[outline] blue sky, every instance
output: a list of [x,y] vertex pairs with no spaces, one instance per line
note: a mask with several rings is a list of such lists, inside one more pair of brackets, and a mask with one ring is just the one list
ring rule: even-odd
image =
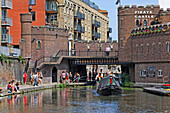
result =
[[[118,38],[117,33],[118,35],[117,27],[118,29],[117,22],[117,9],[118,5],[115,5],[115,4],[117,0],[90,0],[93,2],[98,5],[100,9],[107,10],[109,12],[110,26],[112,29],[112,33],[109,35],[111,36],[113,40],[117,40]],[[158,3],[158,0],[121,0],[121,5],[135,5],[139,6],[143,5],[141,6],[150,5],[158,5],[159,1]]]

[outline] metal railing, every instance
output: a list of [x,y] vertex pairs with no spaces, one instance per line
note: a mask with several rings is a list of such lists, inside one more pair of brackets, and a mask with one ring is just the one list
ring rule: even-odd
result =
[[111,51],[109,52],[109,56],[107,56],[106,51],[101,51],[103,50],[99,51],[100,50],[96,51],[90,51],[92,50],[83,51],[74,51],[60,50],[58,54],[58,56],[69,56],[69,52],[72,52],[72,56],[85,57],[114,57],[118,56],[118,51]]
[[53,20],[46,23],[50,23],[50,25],[58,26],[58,21],[57,20]]
[[100,33],[94,32],[93,33],[92,31],[92,36],[98,38],[102,37],[100,35]]
[[8,17],[2,17],[1,24],[2,25],[8,26],[12,26],[13,24],[12,18]]
[[97,27],[101,27],[100,22],[96,20],[95,19],[92,23],[92,25]]
[[76,17],[83,20],[85,19],[85,14],[82,13],[78,11],[74,11],[74,17]]
[[2,34],[1,37],[1,43],[9,43],[9,40],[11,44],[13,41],[13,37],[14,36],[10,35],[10,41],[9,38],[9,34]]
[[74,30],[79,32],[84,33],[85,31],[85,27],[83,27],[80,25],[74,25]]
[[97,10],[100,8],[95,4],[96,3],[89,1],[91,0],[80,0],[85,3],[91,7]]
[[69,53],[72,53],[71,57],[72,56],[83,57],[98,58],[113,58],[118,57],[118,51],[110,51],[108,56],[107,57],[106,51],[89,51],[91,50],[87,51],[89,50],[85,51],[73,51],[63,50],[59,50],[57,54],[55,55],[57,56],[52,57],[54,56],[44,56],[40,57],[37,61],[39,62],[37,63],[38,65],[44,62],[57,62],[60,56],[69,56]]
[[2,8],[12,9],[12,0],[2,0],[1,7]]

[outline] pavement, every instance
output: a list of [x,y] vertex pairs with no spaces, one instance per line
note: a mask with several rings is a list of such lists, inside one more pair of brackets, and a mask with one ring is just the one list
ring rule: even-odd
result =
[[[3,89],[2,93],[0,93],[0,97],[11,95],[25,93],[35,91],[46,89],[54,88],[55,87],[59,88],[59,83],[51,83],[47,84],[43,84],[38,86],[34,86],[30,84],[28,85],[29,84],[23,85],[18,86],[20,87],[20,88],[18,92],[10,93],[8,93],[7,86],[5,87],[0,87],[1,88]],[[90,81],[88,82],[74,83],[66,83],[70,86],[80,86],[91,85],[95,82],[94,81]]]

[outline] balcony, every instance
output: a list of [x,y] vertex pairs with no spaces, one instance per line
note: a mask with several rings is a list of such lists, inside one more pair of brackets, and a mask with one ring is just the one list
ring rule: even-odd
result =
[[2,8],[8,9],[12,9],[12,0],[2,0],[1,7]]
[[54,2],[51,4],[50,2],[46,1],[46,3],[45,7],[46,13],[50,13],[53,14],[58,13],[58,11],[57,4],[54,4]]
[[46,20],[46,25],[48,25],[57,26],[58,28],[58,24],[59,24],[57,20],[53,20],[48,22]]
[[112,33],[112,28],[109,28],[109,33]]
[[92,31],[92,36],[96,38],[100,38],[101,37],[100,34],[101,33],[93,32]]
[[82,30],[81,25],[75,25],[74,30],[74,31],[79,32],[83,31]]
[[83,14],[78,11],[76,12],[74,12],[74,17],[80,19],[84,20],[85,18],[85,14]]
[[81,32],[84,33],[85,33],[85,27],[81,27]]
[[1,24],[3,26],[12,26],[13,24],[12,18],[6,17],[2,17]]
[[96,27],[100,27],[100,22],[99,22],[95,20],[95,21],[92,22],[92,25]]
[[10,40],[9,38],[9,34],[2,34],[1,37],[1,43],[10,43],[8,42],[13,43],[13,38],[11,34],[10,36]]

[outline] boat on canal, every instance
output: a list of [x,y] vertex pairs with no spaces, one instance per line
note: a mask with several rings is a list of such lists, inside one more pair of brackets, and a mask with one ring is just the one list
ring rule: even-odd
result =
[[106,77],[105,77],[102,79],[101,80],[97,90],[97,93],[100,95],[106,96],[111,95],[117,95],[122,94],[123,91],[119,83],[119,78],[115,77],[111,75],[110,75]]
[[170,96],[170,84],[164,84],[161,86],[149,87],[145,87],[144,86],[143,91],[146,92],[159,95],[162,96]]

